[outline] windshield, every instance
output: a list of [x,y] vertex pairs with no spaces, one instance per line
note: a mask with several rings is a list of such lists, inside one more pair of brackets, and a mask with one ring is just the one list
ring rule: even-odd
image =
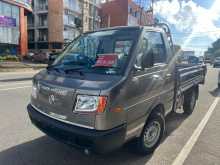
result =
[[124,29],[119,30],[114,30],[102,31],[84,34],[70,44],[66,49],[57,59],[52,66],[58,69],[65,71],[72,71],[79,70],[84,73],[110,74],[122,74],[127,62],[134,44],[138,37],[138,29],[134,30]]

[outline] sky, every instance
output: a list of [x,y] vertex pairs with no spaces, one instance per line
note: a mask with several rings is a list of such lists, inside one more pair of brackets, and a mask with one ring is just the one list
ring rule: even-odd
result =
[[196,55],[202,55],[207,48],[211,46],[211,43],[220,38],[220,0],[154,0],[154,11],[155,15],[160,21],[168,23],[170,25],[173,37],[175,43],[181,45],[184,50],[192,50],[196,51]]

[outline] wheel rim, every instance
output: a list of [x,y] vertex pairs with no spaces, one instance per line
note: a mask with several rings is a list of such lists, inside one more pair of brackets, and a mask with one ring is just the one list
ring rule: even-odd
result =
[[194,90],[192,93],[191,102],[190,103],[191,109],[193,109],[195,105],[196,97]]
[[161,126],[159,122],[155,121],[151,122],[146,128],[144,134],[144,145],[148,148],[150,148],[154,146],[157,142],[160,136],[161,128]]

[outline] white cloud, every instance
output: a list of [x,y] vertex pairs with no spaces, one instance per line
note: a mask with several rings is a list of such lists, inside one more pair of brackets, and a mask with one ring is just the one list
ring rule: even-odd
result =
[[219,0],[215,0],[215,1],[210,9],[207,9],[201,6],[200,6],[191,0],[183,1],[185,0],[161,0],[154,3],[154,10],[156,14],[158,14],[163,18],[176,27],[176,29],[180,31],[180,32],[187,33],[193,32],[195,33],[191,35],[197,36],[201,31],[201,35],[205,37],[208,37],[213,40],[217,39],[220,35],[220,28],[216,26],[214,22],[220,19],[220,9],[219,11],[220,2]]

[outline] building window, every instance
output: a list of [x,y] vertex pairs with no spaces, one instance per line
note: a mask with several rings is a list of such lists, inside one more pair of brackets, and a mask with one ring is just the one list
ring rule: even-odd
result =
[[49,48],[49,44],[47,42],[45,43],[38,43],[37,46],[38,49],[48,49]]
[[34,36],[34,30],[28,30],[28,41],[30,42],[34,42],[34,38],[35,34]]
[[35,26],[34,25],[34,18],[33,14],[28,14],[27,17],[28,22],[27,20],[27,22],[29,27]]
[[39,31],[39,36],[38,41],[43,41],[44,42],[48,41],[48,30],[46,29],[42,29],[40,30]]
[[38,10],[48,10],[48,1],[46,0],[38,0],[38,5],[37,3],[38,7],[37,6]]
[[2,2],[0,2],[0,16],[8,16],[6,17],[2,17],[0,27],[0,32],[1,36],[0,39],[0,43],[13,44],[18,45],[19,41],[19,9],[17,6]]
[[28,49],[35,49],[35,44],[33,43],[28,43]]
[[52,49],[62,49],[62,45],[64,44],[57,42],[53,42],[52,44],[51,42]]
[[132,7],[130,6],[128,6],[128,13],[132,14],[133,10],[132,12]]
[[76,18],[72,12],[69,12],[69,10],[65,10],[64,15],[63,14],[64,25],[74,26],[75,28],[75,20]]
[[79,13],[81,12],[80,4],[79,0],[63,0],[64,4],[64,7],[73,11],[75,11]]
[[48,25],[47,16],[48,18],[47,14],[40,14],[39,17],[39,26],[47,26]]

